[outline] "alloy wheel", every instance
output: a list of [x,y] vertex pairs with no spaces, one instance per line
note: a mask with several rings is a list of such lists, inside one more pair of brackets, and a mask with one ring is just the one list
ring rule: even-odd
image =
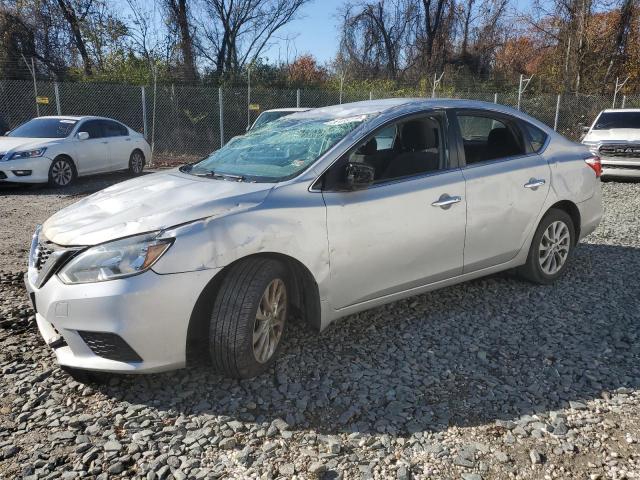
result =
[[69,184],[73,178],[73,170],[71,166],[68,161],[64,160],[55,160],[51,168],[51,176],[54,183],[58,186],[65,186]]
[[144,159],[141,153],[139,152],[135,152],[132,154],[131,161],[131,168],[133,172],[133,173],[138,174],[142,172],[144,165]]
[[286,318],[287,298],[286,286],[283,280],[276,278],[271,281],[266,288],[259,303],[256,314],[253,332],[253,351],[255,359],[260,363],[266,363],[274,354],[281,339],[284,328]]
[[556,220],[547,227],[542,235],[539,247],[539,263],[543,272],[548,275],[554,275],[560,271],[566,262],[570,249],[571,237],[568,226],[562,221]]

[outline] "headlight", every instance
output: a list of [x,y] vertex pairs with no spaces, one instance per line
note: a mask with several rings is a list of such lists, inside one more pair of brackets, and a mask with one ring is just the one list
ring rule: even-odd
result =
[[90,248],[72,259],[58,274],[59,278],[65,283],[69,284],[99,282],[121,278],[139,274],[147,270],[163,255],[173,242],[173,238],[158,239],[159,232],[153,232],[107,243]]
[[43,148],[25,151],[14,152],[8,156],[8,160],[22,159],[40,157],[45,153],[46,149],[44,146]]

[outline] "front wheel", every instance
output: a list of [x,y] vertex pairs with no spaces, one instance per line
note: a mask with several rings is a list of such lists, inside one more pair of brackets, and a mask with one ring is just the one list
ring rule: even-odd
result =
[[557,209],[551,209],[542,219],[537,229],[532,241],[526,264],[519,268],[519,272],[521,276],[530,281],[540,284],[551,284],[563,275],[566,271],[568,262],[572,255],[575,244],[575,227],[571,218],[565,211]]
[[75,167],[70,159],[62,157],[58,157],[52,161],[49,171],[49,185],[58,188],[63,188],[68,186],[72,183],[76,176]]
[[287,284],[288,280],[287,269],[280,262],[266,258],[254,258],[241,261],[233,267],[223,280],[215,300],[210,319],[209,346],[210,357],[215,369],[229,377],[238,378],[251,378],[264,372],[273,364],[280,349],[289,311]]
[[136,150],[130,155],[129,166],[129,170],[130,174],[136,176],[141,174],[143,170],[145,163],[145,158],[142,152]]

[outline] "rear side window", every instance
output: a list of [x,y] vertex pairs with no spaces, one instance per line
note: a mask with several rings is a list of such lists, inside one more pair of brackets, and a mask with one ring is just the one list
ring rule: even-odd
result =
[[547,134],[540,129],[530,124],[525,122],[524,124],[528,134],[530,138],[531,146],[534,152],[539,152],[545,144],[547,138]]
[[120,124],[116,122],[112,121],[103,121],[103,126],[105,133],[105,137],[127,136],[128,134],[127,128]]
[[493,118],[490,114],[482,114],[465,113],[457,115],[458,122],[464,147],[466,164],[470,165],[475,163],[500,160],[505,158],[522,155],[526,153],[524,141],[520,132],[514,121],[510,121],[502,116]]

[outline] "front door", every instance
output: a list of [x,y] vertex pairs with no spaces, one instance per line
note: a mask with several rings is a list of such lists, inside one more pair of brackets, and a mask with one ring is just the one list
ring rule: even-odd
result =
[[88,132],[89,138],[85,140],[76,139],[76,158],[74,158],[78,174],[82,175],[101,172],[109,170],[109,150],[108,139],[105,135],[101,120],[96,119],[83,122],[78,128],[77,132]]
[[[381,128],[378,133],[366,139],[328,171],[323,190],[323,196],[326,204],[331,276],[330,289],[330,303],[337,309],[422,286],[440,280],[458,275],[462,272],[466,214],[465,184],[461,170],[450,167],[446,145],[446,118],[442,113],[434,112],[416,116]],[[365,190],[345,191],[340,180],[348,162],[362,162],[376,167],[375,182]]]
[[525,245],[525,240],[533,229],[549,192],[550,168],[544,157],[533,151],[523,130],[522,124],[513,117],[487,112],[461,111],[456,114],[466,165],[462,170],[466,183],[467,209],[467,229],[464,253],[464,272],[466,273],[507,262],[515,257]]

